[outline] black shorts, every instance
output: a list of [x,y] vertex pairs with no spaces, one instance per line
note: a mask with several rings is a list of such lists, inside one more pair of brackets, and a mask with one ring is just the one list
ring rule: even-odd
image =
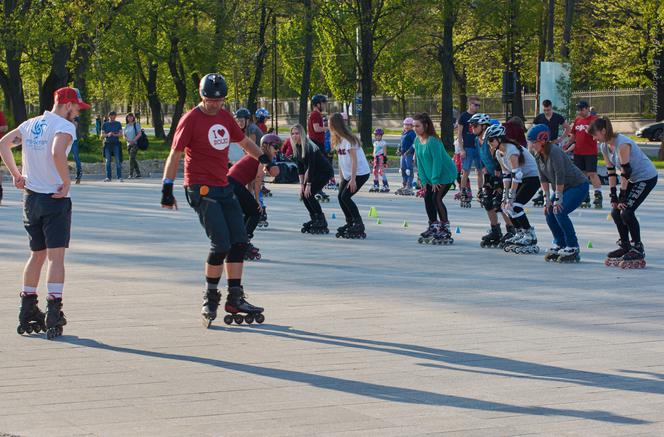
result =
[[53,198],[51,194],[36,193],[26,189],[23,197],[24,203],[24,225],[29,237],[29,243],[31,251],[42,251],[46,249],[65,248],[69,247],[71,231],[71,225],[72,203],[70,198]]
[[201,224],[211,242],[211,249],[216,252],[228,252],[232,244],[248,243],[243,212],[231,185],[224,187],[207,187],[209,191],[204,197],[200,195],[200,185],[193,185],[185,188],[188,202],[197,213]]
[[598,159],[597,155],[576,155],[576,153],[573,157],[574,159],[574,163],[581,171],[585,172],[596,173],[597,171],[597,165]]

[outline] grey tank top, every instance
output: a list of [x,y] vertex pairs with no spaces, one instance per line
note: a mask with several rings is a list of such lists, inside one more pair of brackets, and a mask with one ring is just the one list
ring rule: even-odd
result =
[[657,170],[651,161],[634,141],[622,134],[618,134],[615,139],[615,147],[612,152],[607,143],[602,143],[600,147],[601,151],[609,158],[609,163],[622,171],[618,150],[620,145],[625,144],[629,144],[631,148],[629,160],[632,171],[629,181],[633,183],[651,179],[657,176]]

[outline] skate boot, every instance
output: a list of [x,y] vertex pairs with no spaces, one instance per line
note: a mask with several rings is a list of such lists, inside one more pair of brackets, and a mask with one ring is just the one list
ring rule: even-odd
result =
[[588,194],[584,201],[580,204],[581,208],[590,208],[590,195]]
[[313,223],[309,232],[313,234],[328,234],[329,232],[328,225],[326,220],[324,214],[320,214],[314,218],[314,223]]
[[403,195],[403,193],[404,187],[399,187],[399,188],[395,190],[394,194],[397,195]]
[[539,248],[537,245],[537,240],[534,229],[532,228],[520,230],[515,237],[509,240],[508,244],[504,248],[505,252],[512,252],[518,254],[528,254],[539,253]]
[[622,257],[622,261],[618,264],[623,269],[640,269],[645,268],[646,265],[644,248],[641,242],[634,244],[629,251]]
[[224,316],[224,323],[230,325],[234,322],[239,325],[243,323],[252,324],[254,321],[260,324],[264,322],[265,318],[263,314],[264,309],[253,305],[247,302],[242,286],[228,287],[228,297],[225,306],[225,310],[228,314]]
[[534,206],[537,207],[543,207],[544,203],[544,195],[542,190],[539,190],[536,196],[532,200]]
[[559,254],[562,249],[560,246],[555,245],[547,250],[547,252],[544,257],[545,261],[549,262],[553,262],[557,261]]
[[421,233],[419,238],[418,239],[418,243],[423,244],[423,243],[430,244],[430,242],[433,237],[433,236],[437,231],[437,229],[440,225],[438,221],[434,221],[429,223],[429,227],[423,232]]
[[605,261],[605,265],[609,267],[618,267],[624,256],[629,252],[631,248],[631,244],[628,242],[623,242],[619,240],[617,243],[619,246],[619,248],[607,254],[607,257]]
[[350,221],[349,223],[348,221],[347,223],[337,228],[336,238],[340,238],[346,231],[351,225]]
[[374,181],[373,185],[369,190],[369,192],[379,192],[379,185],[377,181]]
[[17,333],[21,335],[26,334],[38,333],[42,331],[46,331],[45,314],[38,308],[38,296],[34,294],[25,295],[24,293],[21,293],[21,306],[19,314],[19,325],[17,328]]
[[601,209],[602,208],[603,196],[601,191],[595,191],[594,196],[593,204],[594,208],[599,209]]
[[380,190],[381,193],[389,193],[390,191],[389,185],[386,183],[385,182]]
[[310,232],[315,220],[314,221],[314,217],[312,216],[310,221],[306,222],[302,224],[301,232],[304,233],[312,233]]
[[450,245],[454,243],[450,229],[450,223],[445,223],[440,226],[437,231],[433,236],[432,244],[437,245]]
[[472,192],[466,188],[463,188],[461,194],[462,194],[460,198],[460,204],[461,208],[470,208],[471,206],[472,196]]
[[506,226],[506,232],[501,239],[501,241],[499,245],[499,247],[505,249],[503,248],[507,245],[507,241],[510,240],[516,236],[517,232],[517,231],[514,226]]
[[269,224],[267,220],[267,216],[266,207],[263,207],[263,209],[257,225],[258,228],[266,228],[270,225]]
[[316,199],[320,202],[328,202],[330,201],[330,197],[325,192],[321,191],[315,195]]
[[255,246],[250,242],[247,244],[247,248],[244,255],[244,260],[247,261],[259,260],[261,259],[261,255],[258,248]]
[[361,219],[355,218],[352,223],[341,236],[342,238],[349,239],[366,239],[365,227]]
[[463,192],[462,194],[463,189],[461,190],[454,195],[454,200],[459,201],[460,201],[463,194]]
[[580,263],[580,249],[577,247],[565,247],[559,251],[559,254],[556,260],[559,263]]
[[481,239],[480,246],[483,248],[493,248],[498,247],[501,241],[502,235],[501,229],[499,224],[495,225],[492,225],[490,231],[485,235]]
[[209,328],[212,322],[216,319],[217,315],[217,311],[220,301],[221,297],[221,293],[217,290],[209,290],[204,291],[203,300],[203,306],[201,311],[203,327]]
[[47,339],[51,340],[63,334],[63,326],[65,326],[67,322],[64,314],[62,311],[62,298],[47,299],[46,330]]

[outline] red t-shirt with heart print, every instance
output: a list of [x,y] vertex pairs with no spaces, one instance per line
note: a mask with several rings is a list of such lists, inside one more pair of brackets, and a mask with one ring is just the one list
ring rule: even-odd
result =
[[184,178],[184,186],[197,185],[220,186],[227,186],[228,160],[229,144],[240,142],[245,136],[233,117],[229,112],[223,109],[215,115],[206,115],[200,108],[196,107],[184,115],[177,126],[172,145],[173,149],[185,152]]

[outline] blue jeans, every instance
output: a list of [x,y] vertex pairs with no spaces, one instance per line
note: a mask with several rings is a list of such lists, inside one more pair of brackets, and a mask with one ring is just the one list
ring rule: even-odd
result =
[[568,215],[579,207],[586,197],[589,189],[589,183],[585,182],[576,186],[566,189],[563,194],[563,207],[562,211],[558,213],[554,213],[549,209],[545,211],[546,221],[553,235],[553,240],[554,244],[560,247],[573,247],[578,248],[579,246],[574,227]]
[[477,147],[467,147],[464,149],[467,155],[463,158],[462,163],[462,171],[469,171],[474,166],[479,172],[483,167],[480,157],[480,154]]
[[413,167],[413,155],[405,154],[401,156],[401,160],[400,164],[403,183],[407,188],[412,188],[413,178],[414,180]]
[[118,179],[122,178],[122,168],[121,147],[121,143],[116,144],[104,145],[104,155],[106,167],[106,179],[112,179],[111,162],[112,157],[115,157],[116,166],[116,170]]
[[82,171],[81,162],[79,154],[79,147],[78,140],[75,140],[72,145],[71,152],[73,156],[76,166],[76,179],[80,179],[81,177]]

